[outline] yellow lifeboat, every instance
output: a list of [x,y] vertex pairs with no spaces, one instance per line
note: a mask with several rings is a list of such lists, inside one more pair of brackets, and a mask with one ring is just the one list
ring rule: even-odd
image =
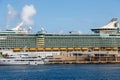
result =
[[70,51],[74,50],[74,48],[67,48],[68,51]]
[[28,51],[29,51],[29,48],[23,48],[20,50],[25,51],[23,50]]
[[87,48],[82,48],[82,51],[87,51],[89,49]]
[[82,49],[80,48],[74,48],[74,50],[80,51]]
[[112,50],[115,51],[119,49],[117,47],[113,47]]
[[113,49],[109,47],[104,49],[107,49],[105,50],[109,51]]
[[28,50],[32,51],[36,51],[36,48],[31,48]]
[[60,48],[60,50],[64,51],[68,49],[65,48]]
[[22,49],[18,48],[13,48],[13,51],[15,52],[19,51],[18,52]]
[[60,49],[58,48],[53,48],[53,51],[58,51]]
[[38,51],[43,51],[45,49],[43,48],[37,48]]
[[53,49],[49,48],[45,48],[46,51],[51,51]]
[[92,49],[95,51],[98,51],[99,49],[100,48],[96,47]]

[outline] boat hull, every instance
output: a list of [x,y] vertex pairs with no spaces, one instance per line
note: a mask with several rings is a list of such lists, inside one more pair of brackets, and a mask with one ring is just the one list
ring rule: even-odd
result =
[[0,65],[40,65],[45,63],[42,61],[19,61],[7,59],[1,59],[0,61]]

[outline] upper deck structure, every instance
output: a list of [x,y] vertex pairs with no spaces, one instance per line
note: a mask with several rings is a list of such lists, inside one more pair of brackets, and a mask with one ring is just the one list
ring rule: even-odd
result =
[[27,46],[26,51],[66,51],[81,50],[85,51],[102,50],[111,50],[120,51],[120,35],[119,24],[116,18],[113,18],[109,23],[99,28],[94,29],[90,29],[95,33],[93,34],[89,34],[71,33],[66,33],[68,34],[60,33],[62,34],[54,33],[47,33],[43,28],[42,30],[37,32],[38,33],[30,33],[30,32],[26,30],[21,27],[23,25],[22,23],[17,26],[17,27],[10,30],[2,31],[0,33],[0,49],[13,49],[14,51],[18,51],[23,50],[24,47]]

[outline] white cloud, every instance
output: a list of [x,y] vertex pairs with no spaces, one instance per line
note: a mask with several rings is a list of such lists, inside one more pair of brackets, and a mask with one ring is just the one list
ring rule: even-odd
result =
[[7,26],[9,26],[12,21],[16,18],[17,14],[17,13],[14,9],[9,3],[7,6],[8,10],[7,17]]
[[29,25],[33,25],[34,23],[33,19],[32,18],[34,14],[35,16],[36,12],[36,11],[33,5],[25,5],[22,10],[21,17],[22,20],[25,24]]
[[14,9],[10,4],[7,5],[8,11],[8,16],[13,19],[14,18],[16,17],[17,13]]

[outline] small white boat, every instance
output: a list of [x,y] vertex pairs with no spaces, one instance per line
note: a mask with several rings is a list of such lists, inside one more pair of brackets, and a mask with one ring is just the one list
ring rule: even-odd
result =
[[42,57],[31,56],[27,54],[23,53],[24,54],[18,54],[13,56],[12,54],[10,57],[10,55],[5,58],[0,58],[0,65],[37,65],[44,64],[44,61],[40,58]]

